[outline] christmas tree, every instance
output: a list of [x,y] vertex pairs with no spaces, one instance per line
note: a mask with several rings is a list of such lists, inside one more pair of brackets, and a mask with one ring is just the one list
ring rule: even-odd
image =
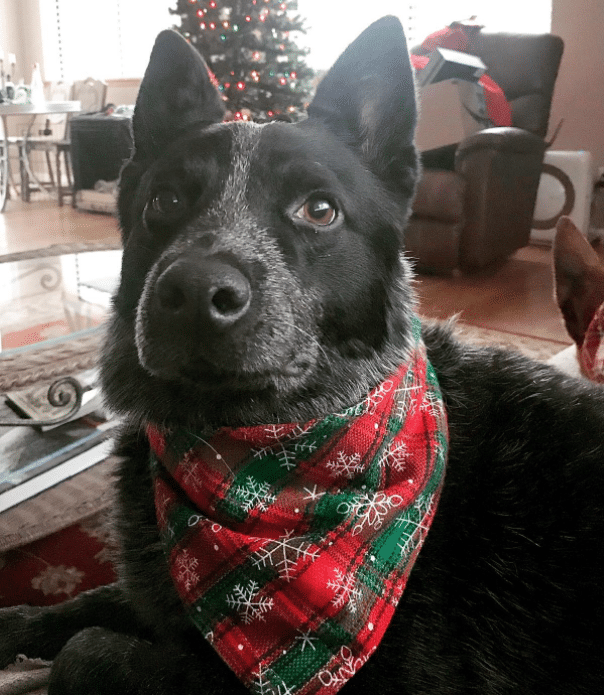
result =
[[305,31],[301,16],[291,14],[297,9],[297,0],[178,0],[177,5],[171,12],[180,16],[181,24],[176,29],[201,53],[215,77],[226,104],[229,116],[236,120],[270,120],[278,117],[296,121],[304,110],[309,97],[314,72],[305,62],[304,58],[308,51],[297,46],[292,33]]

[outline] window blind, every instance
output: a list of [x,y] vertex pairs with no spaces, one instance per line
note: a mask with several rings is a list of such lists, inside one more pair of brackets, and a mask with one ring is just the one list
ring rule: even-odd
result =
[[[65,80],[84,79],[89,76],[103,79],[141,77],[144,72],[153,42],[158,32],[177,23],[178,18],[168,12],[175,3],[168,0],[105,0],[95,3],[78,0],[39,0],[40,6],[44,55],[44,79],[49,80]],[[371,22],[387,14],[397,15],[404,26],[409,47],[418,44],[429,34],[456,20],[476,15],[488,30],[536,33],[551,31],[551,0],[507,0],[503,2],[492,0],[365,0],[360,3],[341,0],[298,0],[298,13],[306,18],[307,34],[299,37],[298,44],[311,48],[307,62],[316,69],[328,68],[351,41]]]
[[142,77],[154,40],[158,32],[174,25],[174,18],[169,12],[170,0],[106,0],[96,3],[86,2],[82,0],[39,0],[42,31],[44,62],[44,79],[49,80],[64,80],[69,81],[91,77],[104,79]]

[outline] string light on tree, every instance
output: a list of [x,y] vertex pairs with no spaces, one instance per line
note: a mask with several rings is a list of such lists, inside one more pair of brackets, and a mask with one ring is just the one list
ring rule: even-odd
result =
[[303,22],[297,14],[297,0],[178,0],[172,13],[180,17],[180,26],[176,27],[202,54],[216,78],[231,118],[239,120],[263,120],[278,117],[290,117],[293,121],[299,118],[308,100],[314,73],[305,63],[306,50],[299,47],[294,38],[304,31]]

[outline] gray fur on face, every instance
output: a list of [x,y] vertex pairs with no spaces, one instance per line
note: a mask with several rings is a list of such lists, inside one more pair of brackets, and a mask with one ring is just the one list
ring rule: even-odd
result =
[[[137,309],[135,337],[140,364],[153,375],[168,378],[178,377],[179,368],[194,363],[199,355],[212,364],[218,371],[242,375],[264,376],[272,381],[279,380],[280,376],[304,373],[315,365],[319,350],[316,327],[320,312],[319,304],[312,294],[302,288],[297,277],[287,265],[277,242],[258,222],[252,213],[246,195],[254,151],[258,144],[262,125],[238,123],[227,126],[232,132],[231,166],[221,195],[204,214],[194,219],[165,250],[148,274]],[[225,259],[249,278],[252,291],[250,319],[224,337],[204,337],[192,326],[189,336],[176,341],[157,331],[154,325],[153,307],[154,293],[161,275],[173,264],[201,246],[207,249],[207,258]],[[212,340],[215,344],[213,351],[205,348]]]

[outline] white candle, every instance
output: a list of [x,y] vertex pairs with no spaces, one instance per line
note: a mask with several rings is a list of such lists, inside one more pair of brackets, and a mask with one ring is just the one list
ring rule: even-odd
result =
[[11,65],[15,65],[16,63],[16,55],[13,53],[9,53],[8,56],[8,61]]

